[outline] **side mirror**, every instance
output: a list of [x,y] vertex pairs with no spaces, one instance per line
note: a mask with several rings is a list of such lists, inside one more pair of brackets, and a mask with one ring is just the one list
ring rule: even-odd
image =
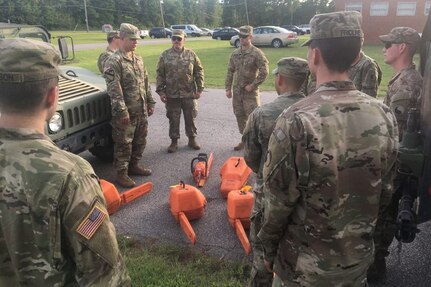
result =
[[[74,60],[75,56],[73,41],[72,37],[68,36],[58,36],[58,45],[61,55],[62,60],[65,61],[70,61]],[[69,51],[68,38],[70,42],[72,49],[72,55],[70,58],[69,53]]]

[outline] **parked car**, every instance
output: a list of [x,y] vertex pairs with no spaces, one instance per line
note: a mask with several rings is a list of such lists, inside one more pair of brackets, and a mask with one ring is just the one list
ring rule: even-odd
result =
[[188,35],[186,36],[199,37],[205,34],[204,33],[204,32],[195,25],[191,24],[179,24],[177,25],[171,25],[171,30],[177,29],[178,30],[182,30]]
[[212,36],[213,30],[206,28],[201,28],[201,29],[204,33],[204,35],[208,36]]
[[143,39],[144,39],[144,38],[149,36],[149,31],[147,30],[140,30],[140,38]]
[[213,39],[222,40],[229,40],[234,36],[239,34],[239,30],[235,28],[230,27],[226,27],[219,30],[213,32],[212,37]]
[[149,37],[153,38],[151,39],[158,38],[170,38],[172,35],[172,30],[168,29],[170,28],[156,27],[154,27],[150,29],[149,33]]
[[306,32],[302,30],[302,29],[295,25],[282,25],[281,27],[288,30],[295,32],[299,35],[303,35],[307,33]]
[[305,32],[305,33],[310,34],[310,25],[308,24],[302,24],[297,26],[299,27],[299,28]]
[[[253,45],[260,46],[271,46],[275,48],[279,48],[293,44],[297,43],[299,40],[296,32],[290,31],[280,27],[276,26],[260,26],[262,27],[257,27],[253,29],[253,36],[252,41]],[[231,46],[240,47],[240,41],[238,35],[231,38],[230,42]]]

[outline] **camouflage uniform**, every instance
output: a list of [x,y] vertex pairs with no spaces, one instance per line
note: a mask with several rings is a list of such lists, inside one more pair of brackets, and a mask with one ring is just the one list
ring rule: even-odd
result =
[[[406,127],[408,112],[411,108],[416,108],[419,112],[421,108],[422,76],[415,68],[414,63],[402,69],[392,77],[388,84],[388,91],[383,103],[389,106],[395,115],[399,129],[399,139],[401,140],[404,131]],[[396,190],[399,186],[399,181],[398,176],[394,183],[396,191],[387,209],[379,216],[374,236],[376,265],[375,263],[369,274],[371,276],[384,276],[385,270],[383,265],[384,259],[389,254],[388,249],[393,240],[396,230],[396,220],[398,213],[398,207],[399,201],[402,195],[400,190]],[[419,43],[420,38],[417,32],[411,28],[403,27],[396,27],[387,35],[379,36],[383,42],[398,43],[406,43],[410,45],[415,49]]]
[[[294,104],[282,113],[278,119],[268,145],[268,151],[263,171],[265,187],[265,200],[264,223],[258,236],[264,247],[266,260],[274,263],[275,276],[273,286],[366,286],[366,272],[373,259],[374,247],[372,237],[378,215],[389,203],[393,190],[392,183],[398,145],[398,131],[395,117],[386,105],[356,90],[352,82],[334,81],[321,84],[314,94]],[[315,33],[326,39],[354,35],[359,36],[361,15],[354,11],[315,15],[311,21],[311,40]],[[327,30],[315,30],[323,27]]]
[[[108,216],[102,191],[97,178],[89,163],[80,157],[59,149],[49,138],[40,131],[29,128],[18,128],[6,123],[6,127],[0,128],[0,160],[2,168],[0,170],[0,286],[132,286],[117,243],[115,229]],[[35,81],[45,81],[57,77],[59,73],[57,68],[60,58],[54,48],[47,44],[24,39],[0,41],[0,75],[0,85],[17,83],[16,89],[24,82]],[[25,112],[19,111],[13,113],[20,115]],[[0,98],[7,98],[6,94],[1,94]],[[34,116],[36,122],[43,122]],[[4,124],[0,117],[0,126]],[[8,112],[3,112],[6,117]]]
[[[119,173],[126,171],[129,166],[137,164],[140,160],[146,145],[146,138],[148,131],[148,109],[154,108],[155,102],[152,96],[151,89],[148,80],[148,74],[144,64],[142,58],[133,52],[132,58],[128,58],[126,54],[120,48],[111,56],[105,64],[104,76],[106,81],[108,91],[111,101],[112,119],[111,123],[113,128],[112,134],[114,142],[114,165]],[[130,125],[124,125],[119,122],[119,119],[128,115],[130,119]]]
[[157,85],[156,92],[160,95],[165,95],[167,99],[166,104],[166,115],[169,120],[169,137],[172,139],[180,139],[180,127],[181,111],[183,109],[185,125],[185,129],[187,137],[192,138],[196,137],[197,133],[197,129],[195,123],[195,119],[197,115],[197,102],[195,98],[195,93],[204,91],[204,74],[203,67],[200,60],[194,51],[183,47],[182,51],[178,52],[173,48],[164,51],[160,56],[157,67]]
[[[377,97],[378,85],[379,87],[382,77],[382,72],[378,64],[375,60],[371,58],[366,55],[361,51],[360,55],[360,59],[357,63],[352,65],[348,70],[349,79],[350,78],[354,84],[357,90],[361,91],[373,97]],[[316,89],[316,80],[314,76],[310,76],[311,79],[308,85],[308,89],[307,91],[309,95],[313,93]]]
[[116,52],[109,47],[107,47],[105,51],[99,55],[98,62],[97,61],[98,68],[101,74],[103,74],[104,69],[104,65],[106,61],[107,61],[109,57],[115,53]]
[[[304,94],[300,92],[285,92],[272,102],[256,108],[250,115],[247,122],[242,139],[244,143],[244,157],[248,166],[257,174],[256,181],[253,191],[254,193],[254,205],[250,217],[251,221],[250,232],[250,238],[252,243],[253,253],[253,262],[250,286],[271,286],[273,274],[267,271],[263,261],[263,250],[256,237],[260,229],[263,222],[263,185],[262,172],[269,139],[272,132],[275,121],[282,111],[304,97]],[[303,59],[291,57],[292,58],[284,58],[278,61],[278,65],[273,74],[281,73],[284,76],[293,79],[304,81],[308,74],[308,63]]]
[[[256,107],[260,106],[260,100],[259,87],[265,80],[268,74],[268,61],[262,51],[252,45],[251,47],[245,50],[238,48],[232,53],[229,61],[225,83],[225,90],[229,91],[233,88],[233,110],[237,120],[239,131],[242,134],[246,124],[247,119],[250,114]],[[244,87],[250,84],[252,84],[254,88],[252,92],[247,92]]]
[[375,60],[371,58],[366,55],[361,51],[359,61],[351,66],[348,70],[349,77],[355,85],[356,89],[368,95],[373,97],[377,97],[377,93],[382,77],[382,72],[378,64]]

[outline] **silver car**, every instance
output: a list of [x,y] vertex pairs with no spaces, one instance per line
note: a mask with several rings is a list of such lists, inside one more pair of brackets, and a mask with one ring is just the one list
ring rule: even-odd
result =
[[[252,41],[253,45],[258,46],[271,46],[275,48],[279,48],[293,44],[297,43],[299,40],[296,32],[290,31],[280,27],[276,26],[261,26],[253,29],[253,36]],[[238,35],[231,38],[230,44],[238,48],[240,44],[239,36]]]

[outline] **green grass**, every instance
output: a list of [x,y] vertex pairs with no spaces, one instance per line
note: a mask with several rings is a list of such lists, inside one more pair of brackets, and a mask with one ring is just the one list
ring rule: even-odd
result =
[[[224,88],[224,82],[226,74],[226,70],[230,55],[234,49],[230,45],[228,41],[215,41],[192,41],[186,42],[186,47],[193,49],[202,61],[205,72],[205,81],[206,87],[217,88]],[[261,48],[264,52],[269,61],[270,72],[274,69],[278,60],[283,57],[294,56],[306,58],[307,48],[299,46],[308,38],[308,35],[300,36],[300,43],[288,47],[277,49],[266,47]],[[151,82],[155,83],[157,61],[161,52],[170,47],[170,43],[150,45],[140,45],[137,50],[138,54],[142,56],[145,62],[150,78]],[[379,97],[383,97],[386,93],[387,88],[387,84],[393,73],[392,68],[384,63],[382,52],[382,46],[364,46],[364,52],[371,57],[377,60],[380,65],[383,72],[383,78],[379,90]],[[97,73],[96,61],[103,48],[99,49],[76,52],[76,60],[70,65],[75,65],[87,68]],[[92,32],[88,33],[80,32],[73,35],[75,43],[90,43],[92,39],[100,39],[103,33]],[[273,76],[269,75],[267,79],[260,89],[269,91],[274,90],[273,85]]]
[[51,33],[52,37],[65,36],[69,36],[73,38],[74,44],[99,43],[106,43],[106,33],[101,32],[97,32],[89,31],[91,32],[77,31],[54,31],[52,32]]
[[245,286],[250,274],[250,267],[246,264],[242,262],[234,262],[223,259],[223,260],[196,253],[186,247],[180,247],[147,240],[143,242],[123,237],[119,237],[119,245],[127,266],[130,276],[132,280],[133,286],[146,286],[150,287],[154,286],[173,287],[213,286],[236,287]]

